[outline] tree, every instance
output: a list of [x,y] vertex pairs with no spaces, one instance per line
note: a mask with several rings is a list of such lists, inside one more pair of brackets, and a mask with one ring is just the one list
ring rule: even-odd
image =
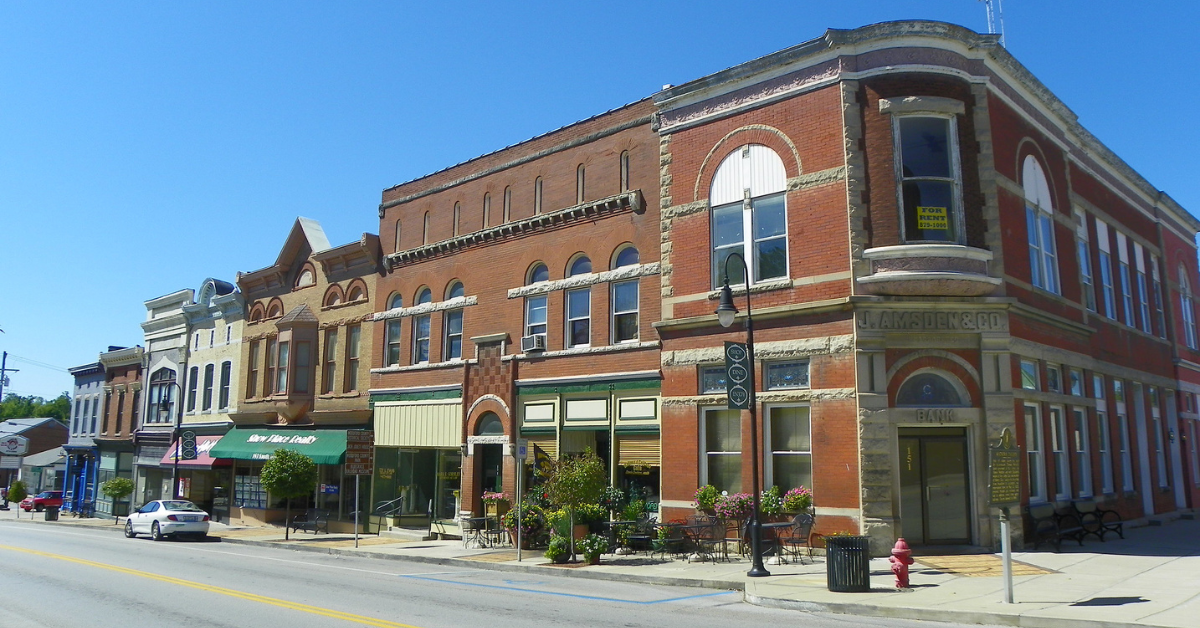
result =
[[303,497],[312,493],[316,486],[318,475],[317,467],[313,460],[305,454],[292,450],[280,448],[273,453],[273,457],[264,464],[260,476],[262,486],[269,494],[285,499],[285,540],[289,539],[290,499],[298,497]]
[[[8,495],[7,499],[12,501],[18,504],[28,496],[27,490],[23,481],[19,480],[15,480],[11,484],[8,490]],[[17,515],[19,518],[20,510],[18,506]]]
[[[599,502],[607,485],[605,465],[589,448],[581,455],[561,459],[553,465],[545,485],[545,489],[552,504],[568,509],[570,517],[570,525],[573,533],[576,510],[582,506]],[[574,535],[569,532],[572,561],[575,557]]]
[[21,396],[9,393],[0,404],[0,419],[19,418],[32,418],[53,417],[65,425],[69,423],[71,404],[71,398],[67,392],[63,392],[60,396],[50,401],[38,396]]
[[[101,493],[112,499],[114,506],[114,514],[118,512],[115,507],[117,503],[132,493],[134,489],[133,481],[129,478],[123,477],[114,477],[101,484]],[[119,517],[114,516],[114,523],[119,522]]]

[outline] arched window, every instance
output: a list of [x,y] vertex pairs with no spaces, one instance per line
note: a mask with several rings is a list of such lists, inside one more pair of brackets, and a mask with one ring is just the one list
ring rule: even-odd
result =
[[482,227],[486,228],[490,226],[491,218],[490,214],[491,208],[491,200],[490,193],[485,193],[483,204],[482,223]]
[[[451,310],[447,310],[443,316],[443,361],[462,358],[463,320],[463,308],[457,308]],[[459,281],[453,281],[448,288],[446,295],[447,300],[464,297],[465,293],[463,284]]]
[[163,367],[153,372],[150,377],[148,404],[146,419],[146,423],[170,423],[175,415],[174,408],[175,399],[174,397],[176,373],[173,369]]
[[455,202],[453,210],[453,218],[452,235],[455,236],[459,235],[460,230],[461,208],[461,203]]
[[592,265],[590,259],[585,255],[580,255],[571,262],[568,273],[568,277],[578,275],[587,274],[592,272]]
[[503,424],[499,417],[493,412],[486,412],[479,420],[476,427],[476,435],[484,436],[485,435],[502,435],[505,433]]
[[534,199],[534,214],[538,214],[542,213],[542,194],[543,186],[541,177],[537,177],[535,180]]
[[1060,292],[1059,285],[1054,233],[1053,205],[1047,180],[1041,165],[1033,156],[1029,154],[1023,161],[1022,178],[1026,209],[1027,232],[1031,273],[1031,282],[1034,286],[1056,294]]
[[401,220],[397,218],[395,225],[395,233],[394,237],[395,249],[393,250],[398,251],[402,250],[401,241]]
[[282,306],[282,302],[276,299],[269,304],[267,310],[267,318],[275,318],[283,316]]
[[340,288],[336,283],[327,289],[323,303],[324,306],[328,307],[342,303],[342,293]]
[[[782,160],[773,150],[764,145],[749,144],[736,149],[723,160],[715,172],[710,191],[712,241],[712,284],[714,288],[725,284],[726,260],[735,252],[751,265],[750,282],[754,283],[788,276],[786,212],[786,172]],[[745,283],[745,271],[736,257],[729,269],[732,275],[727,282],[734,285]]]
[[629,151],[623,151],[620,155],[619,168],[620,191],[625,192],[629,190]]
[[361,283],[356,281],[356,283],[352,283],[347,293],[346,298],[348,302],[356,302],[367,298],[366,288]]
[[528,275],[526,285],[549,280],[549,275],[547,266],[543,263],[537,261],[530,269]]
[[250,308],[249,320],[252,324],[260,321],[265,317],[265,309],[261,303],[256,303]]
[[902,384],[897,392],[896,401],[896,406],[921,407],[962,407],[967,405],[959,391],[946,377],[930,371],[923,371],[913,375]]
[[511,187],[505,187],[503,198],[503,222],[506,223],[511,220]]
[[462,297],[464,296],[464,287],[462,281],[453,281],[449,286],[446,292],[446,300]]
[[1188,274],[1184,265],[1180,264],[1178,271],[1181,306],[1186,345],[1192,349],[1197,349],[1197,333],[1195,321],[1194,302]]
[[417,305],[423,304],[431,302],[431,290],[427,287],[423,287],[418,293],[415,303]]
[[389,297],[388,304],[388,309],[395,309],[403,307],[403,300],[402,295],[398,293],[394,293]]
[[428,244],[429,242],[430,232],[429,234],[430,224],[429,213],[430,212],[426,211],[423,217],[423,235],[422,244]]
[[580,163],[577,167],[577,186],[576,203],[579,204],[584,202],[585,196],[585,165]]
[[626,246],[618,251],[614,259],[613,268],[618,268],[626,266],[637,265],[639,262],[639,254],[637,249],[632,246]]
[[299,274],[295,283],[295,288],[299,289],[313,285],[315,282],[314,271],[306,265]]
[[[431,314],[425,314],[413,317],[413,343],[412,364],[429,363],[430,355]],[[415,305],[430,303],[432,299],[431,290],[427,287],[423,287],[418,292]]]

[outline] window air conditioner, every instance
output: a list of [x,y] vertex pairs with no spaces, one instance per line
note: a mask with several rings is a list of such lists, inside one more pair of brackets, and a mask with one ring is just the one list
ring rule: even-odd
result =
[[546,350],[546,336],[543,334],[536,334],[534,335],[522,337],[521,344],[522,352],[527,353]]

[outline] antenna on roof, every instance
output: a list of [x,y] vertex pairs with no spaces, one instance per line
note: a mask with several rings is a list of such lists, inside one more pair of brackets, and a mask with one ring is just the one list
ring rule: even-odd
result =
[[[999,42],[1003,46],[1005,45],[1002,0],[982,0],[985,4],[987,12],[988,28],[990,34],[999,34],[1000,38]],[[999,25],[999,31],[997,31],[997,22]]]

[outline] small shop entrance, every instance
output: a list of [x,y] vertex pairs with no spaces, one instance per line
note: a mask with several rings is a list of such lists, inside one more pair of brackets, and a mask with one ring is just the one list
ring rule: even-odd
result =
[[899,457],[901,500],[901,533],[911,545],[958,545],[969,544],[971,540],[970,494],[966,430],[962,428],[915,428],[899,430]]

